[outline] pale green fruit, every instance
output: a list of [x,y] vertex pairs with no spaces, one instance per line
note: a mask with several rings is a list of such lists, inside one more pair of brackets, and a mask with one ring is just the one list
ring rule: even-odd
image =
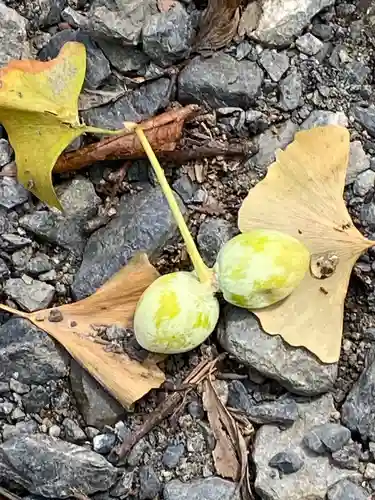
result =
[[288,235],[277,231],[256,229],[247,233],[240,234],[229,241],[220,250],[215,267],[219,287],[226,301],[239,307],[250,309],[255,309],[269,306],[287,297],[301,282],[309,268],[310,254],[306,247],[298,240]]
[[157,353],[170,354],[182,353],[193,349],[202,343],[213,331],[217,323],[219,315],[219,304],[210,285],[202,283],[190,272],[175,272],[160,277],[148,287],[138,302],[134,319],[134,330],[137,341],[146,350]]

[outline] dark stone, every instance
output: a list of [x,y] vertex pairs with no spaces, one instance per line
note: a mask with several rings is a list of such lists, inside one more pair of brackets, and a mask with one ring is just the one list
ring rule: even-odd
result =
[[281,81],[280,86],[280,104],[283,110],[290,111],[294,110],[299,106],[301,98],[302,92],[302,82],[301,77],[297,70],[293,70]]
[[71,387],[81,413],[87,425],[100,429],[106,425],[113,425],[120,417],[124,412],[123,408],[100,386],[98,382],[91,377],[82,367],[72,360],[70,376]]
[[133,471],[125,471],[121,478],[120,478],[118,482],[110,491],[111,498],[112,497],[126,499],[132,488],[134,473]]
[[195,103],[207,105],[213,108],[231,106],[247,109],[253,104],[256,97],[259,93],[263,78],[263,73],[256,63],[245,60],[239,61],[228,55],[222,52],[214,54],[211,58],[205,59],[201,57],[196,57],[180,72],[178,80],[178,100],[183,103]]
[[47,497],[62,498],[70,497],[73,491],[81,491],[86,495],[90,495],[98,491],[105,491],[113,485],[117,476],[117,470],[101,456],[88,449],[40,434],[31,436],[25,435],[5,441],[0,447],[0,481],[8,480],[24,487],[31,493]]
[[359,61],[353,61],[347,64],[346,64],[345,68],[343,72],[343,77],[347,85],[363,85],[371,73],[371,68]]
[[255,316],[246,310],[227,305],[224,309],[218,329],[218,338],[220,343],[226,351],[233,355],[239,362],[244,363],[268,378],[272,378],[292,392],[305,395],[315,395],[326,392],[331,388],[336,377],[337,371],[337,364],[328,365],[320,363],[317,359],[306,350],[289,346],[278,336],[272,336],[263,332]]
[[97,43],[113,67],[124,74],[132,73],[139,75],[144,75],[149,59],[145,54],[135,47],[129,46],[124,46],[119,43],[110,42],[110,41],[98,38]]
[[341,409],[342,422],[352,431],[359,432],[363,440],[375,441],[375,421],[374,417],[375,407],[375,400],[373,396],[375,393],[375,351],[371,351],[368,356],[366,366],[357,382],[354,385],[348,395],[346,400]]
[[139,500],[151,500],[155,499],[161,490],[162,486],[160,482],[154,469],[150,466],[144,466],[140,468],[139,477],[140,485]]
[[151,117],[168,106],[170,101],[173,89],[173,80],[166,78],[160,78],[154,81],[146,82],[137,88],[132,90],[112,103],[82,112],[82,116],[86,124],[103,128],[116,129],[123,128],[124,121],[128,121],[139,122]]
[[281,452],[273,456],[269,462],[269,466],[277,469],[281,472],[285,474],[290,474],[296,472],[301,469],[304,463],[303,459],[296,454],[295,452],[291,451],[287,451]]
[[[118,208],[118,215],[104,228],[99,229],[90,237],[85,249],[83,260],[72,287],[73,294],[78,300],[92,293],[131,259],[138,251],[145,251],[152,256],[156,255],[176,233],[176,226],[165,197],[159,188],[149,188],[131,196],[124,195]],[[179,207],[184,210],[181,202]]]
[[178,464],[181,457],[183,456],[185,449],[184,445],[181,442],[180,444],[168,446],[164,452],[162,459],[162,461],[163,465],[169,469],[171,469],[175,468]]
[[273,402],[266,402],[259,404],[250,406],[246,413],[250,421],[251,421],[257,424],[276,424],[284,426],[289,426],[293,424],[298,417],[298,408],[294,400],[278,400]]
[[64,8],[66,4],[66,0],[47,0],[47,3],[45,0],[41,2],[41,9],[42,14],[39,18],[38,23],[39,27],[46,28],[58,24],[61,20],[61,13]]
[[24,203],[29,200],[29,192],[20,184],[13,178],[4,176],[0,180],[0,207],[9,210],[15,207]]
[[[305,436],[304,443],[311,449],[317,453],[321,453],[327,450],[334,452],[339,450],[350,440],[351,436],[350,430],[340,424],[332,423],[327,423],[315,427]],[[317,443],[320,441],[322,446]]]
[[360,457],[362,452],[360,444],[353,442],[346,445],[341,449],[333,453],[332,454],[332,462],[339,467],[348,469],[353,470],[359,470]]
[[45,387],[41,386],[35,386],[32,390],[22,397],[22,401],[24,409],[27,413],[39,413],[43,409],[48,407],[50,402],[49,392],[47,391]]
[[319,38],[324,41],[330,41],[333,36],[333,30],[332,25],[316,23],[318,24],[314,24],[311,31],[312,33],[313,34]]
[[8,278],[10,274],[10,271],[5,261],[1,258],[0,259],[0,279],[2,279],[3,280]]
[[98,206],[101,200],[96,194],[93,185],[88,179],[77,177],[75,179],[60,186],[57,192],[64,210],[63,214],[53,212],[49,210],[41,211],[36,211],[21,218],[19,222],[22,227],[31,232],[37,237],[50,243],[56,244],[73,252],[78,255],[82,252],[87,239],[85,228],[86,221],[96,215]]
[[38,274],[50,271],[53,267],[52,263],[50,259],[46,254],[42,253],[37,253],[32,259],[27,261],[26,268],[27,272],[33,276],[40,275]]
[[164,500],[219,500],[224,499],[229,500],[240,500],[240,495],[239,491],[236,491],[236,484],[218,477],[211,477],[207,478],[197,479],[184,483],[179,480],[173,480],[166,484],[163,492],[164,496]]
[[191,49],[191,43],[194,33],[191,17],[187,13],[182,4],[178,3],[175,6],[166,12],[162,12],[149,17],[143,27],[142,34],[142,39],[143,51],[157,64],[163,67],[167,67],[179,61],[188,57]]
[[235,226],[224,219],[216,218],[218,219],[206,219],[200,226],[197,237],[197,241],[199,249],[206,264],[211,267],[215,264],[217,256],[220,250],[224,245],[227,242],[239,232]]
[[90,37],[88,33],[72,30],[63,30],[52,37],[45,47],[39,52],[38,57],[40,60],[44,61],[52,59],[56,57],[65,43],[69,41],[76,41],[85,45],[86,49],[86,63],[87,67],[84,86],[89,89],[95,89],[100,86],[103,81],[111,74],[110,66],[108,61],[102,51]]
[[375,106],[372,105],[368,107],[364,107],[359,105],[355,105],[352,109],[353,116],[358,123],[364,127],[371,136],[375,137]]
[[18,381],[30,384],[44,384],[49,381],[61,378],[66,376],[68,372],[68,367],[65,359],[52,339],[44,332],[38,329],[26,320],[19,318],[15,318],[10,320],[0,327],[0,379],[4,381],[9,380],[15,372],[18,372]]
[[233,408],[241,410],[245,412],[250,411],[252,404],[250,396],[242,382],[238,380],[235,380],[229,384],[228,391],[228,405]]
[[327,500],[368,500],[369,498],[368,494],[362,487],[357,485],[349,480],[345,479],[338,482],[330,487],[327,493]]

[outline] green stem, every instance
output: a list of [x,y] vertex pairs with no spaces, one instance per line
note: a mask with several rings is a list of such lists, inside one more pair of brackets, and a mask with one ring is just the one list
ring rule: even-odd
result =
[[106,135],[119,135],[126,132],[126,129],[113,130],[105,129],[84,125],[83,128],[85,133],[101,134]]
[[205,264],[202,259],[186,224],[177,202],[165,176],[164,172],[148,140],[143,131],[140,127],[136,127],[135,131],[154,170],[163,192],[166,198],[175,220],[185,243],[187,250],[192,261],[197,275],[199,279],[202,283],[208,282],[212,282],[213,273]]

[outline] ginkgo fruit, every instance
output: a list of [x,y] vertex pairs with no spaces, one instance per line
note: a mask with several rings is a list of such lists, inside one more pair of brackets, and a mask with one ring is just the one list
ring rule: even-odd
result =
[[221,248],[215,265],[219,287],[226,301],[241,308],[254,309],[267,307],[280,301],[290,295],[301,282],[309,268],[310,256],[308,249],[297,239],[284,233],[273,230],[256,229],[236,236],[230,240]]
[[194,273],[176,272],[159,277],[143,294],[137,305],[134,318],[134,328],[135,336],[140,345],[149,351],[166,354],[182,353],[193,349],[202,343],[214,330],[219,317],[219,303],[215,296],[219,284],[227,301],[243,307],[264,307],[280,300],[292,292],[302,279],[309,266],[309,252],[297,239],[272,231],[260,231],[237,236],[227,243],[220,252],[216,270],[209,269],[204,263],[198,251],[162,169],[146,137],[140,127],[135,126],[136,133],[152,165],[184,240],[195,269]]

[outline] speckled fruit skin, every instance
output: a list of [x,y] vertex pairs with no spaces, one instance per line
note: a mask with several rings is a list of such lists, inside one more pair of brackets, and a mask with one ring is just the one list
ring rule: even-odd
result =
[[134,330],[137,341],[146,350],[157,353],[174,354],[190,351],[202,343],[213,332],[219,317],[219,304],[210,285],[200,283],[192,273],[186,272],[175,272],[160,277],[148,287],[138,302],[134,319]]
[[286,234],[271,230],[263,230],[257,229],[234,237],[221,248],[215,266],[219,287],[226,301],[241,308],[254,309],[263,308],[274,304],[290,295],[302,280],[309,268],[310,254],[307,248],[298,240]]

